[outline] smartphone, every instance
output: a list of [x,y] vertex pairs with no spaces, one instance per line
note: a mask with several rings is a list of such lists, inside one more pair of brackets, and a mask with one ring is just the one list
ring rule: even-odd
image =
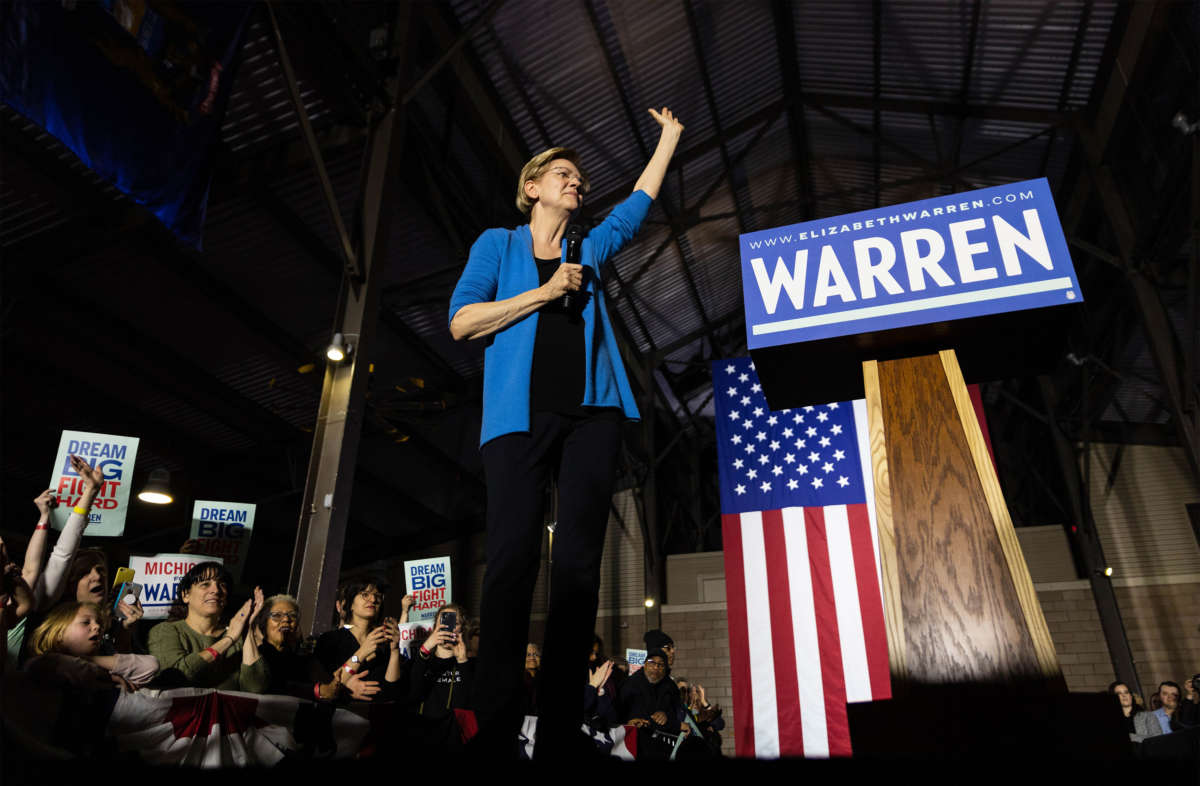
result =
[[122,584],[115,594],[116,596],[113,607],[113,612],[114,618],[118,621],[123,621],[125,616],[119,609],[119,603],[123,601],[128,605],[132,605],[139,601],[142,589],[142,585],[134,582],[127,582]]
[[457,626],[458,621],[457,612],[453,611],[446,611],[442,613],[440,620],[440,628],[453,632]]
[[126,567],[119,567],[116,572],[113,583],[113,587],[115,588],[122,584],[126,584],[132,582],[136,574],[132,568]]

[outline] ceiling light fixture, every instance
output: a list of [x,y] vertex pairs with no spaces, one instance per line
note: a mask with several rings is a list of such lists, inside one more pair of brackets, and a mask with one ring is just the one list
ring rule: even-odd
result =
[[326,355],[329,360],[335,362],[341,362],[352,352],[352,346],[346,342],[342,333],[335,333],[331,342],[326,351]]
[[139,500],[153,504],[169,504],[173,502],[173,496],[170,490],[170,473],[162,468],[151,471],[146,485],[138,495]]

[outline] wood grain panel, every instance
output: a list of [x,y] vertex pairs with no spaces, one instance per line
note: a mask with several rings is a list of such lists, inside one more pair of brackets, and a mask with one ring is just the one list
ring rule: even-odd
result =
[[902,680],[906,678],[904,625],[892,509],[891,493],[878,373],[878,364],[875,360],[863,363],[863,372],[868,423],[870,456],[874,484],[876,517],[880,554],[884,610],[889,656],[889,667],[892,677]]
[[905,666],[911,681],[946,683],[1041,678],[1041,669],[982,489],[940,358],[935,355],[879,363],[878,374],[886,447],[904,629]]
[[1048,678],[1061,678],[1061,672],[1052,640],[1026,563],[1007,508],[994,466],[956,356],[953,350],[945,350],[939,353],[948,385],[991,518],[998,541],[1005,558],[1013,584],[1042,674]]

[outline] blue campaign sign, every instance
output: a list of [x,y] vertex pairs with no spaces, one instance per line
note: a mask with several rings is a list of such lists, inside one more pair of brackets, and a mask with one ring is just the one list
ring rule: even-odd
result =
[[1083,301],[1048,182],[1040,178],[740,235],[740,247],[748,343],[750,350]]

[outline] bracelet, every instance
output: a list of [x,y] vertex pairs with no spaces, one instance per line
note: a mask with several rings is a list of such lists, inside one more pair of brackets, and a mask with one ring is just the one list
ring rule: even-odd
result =
[[321,685],[320,682],[315,682],[313,687],[314,699],[319,700],[322,698],[320,693],[320,689]]
[[213,657],[214,661],[220,659],[220,653],[211,646],[204,649],[203,652],[209,653]]
[[41,531],[49,529],[49,524],[38,523],[35,528],[35,531]]
[[356,670],[354,667],[344,664],[342,669],[346,674],[351,675],[355,674]]
[[431,649],[430,651],[423,643],[420,648],[420,653],[428,657],[431,653]]
[[73,512],[80,515],[85,516],[88,514],[88,510],[77,505],[73,507]]

